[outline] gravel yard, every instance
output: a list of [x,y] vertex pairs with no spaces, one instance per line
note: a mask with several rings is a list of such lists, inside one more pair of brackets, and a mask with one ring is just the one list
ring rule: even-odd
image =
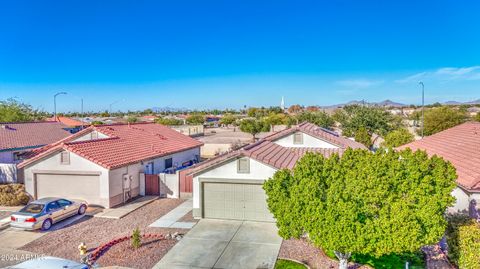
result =
[[[189,231],[182,229],[160,228],[148,227],[148,225],[185,201],[178,199],[159,199],[141,208],[118,220],[113,219],[97,218],[86,216],[77,223],[56,231],[49,232],[44,236],[24,246],[20,249],[36,253],[50,255],[75,260],[80,260],[79,252],[77,248],[80,242],[84,242],[90,251],[102,244],[119,237],[131,234],[132,230],[138,227],[142,233],[159,233],[163,234],[176,232],[185,233]],[[136,268],[150,268],[160,260],[176,242],[176,240],[162,240],[160,241],[150,240],[137,250],[130,249],[129,242],[121,243],[113,247],[102,257],[97,262],[102,266],[111,266],[115,265]]]
[[[308,265],[313,269],[333,269],[338,268],[338,262],[332,259],[327,256],[319,249],[314,247],[309,243],[305,240],[289,239],[291,240],[284,240],[282,243],[279,254],[279,259],[285,258],[289,259],[293,259],[304,263]],[[362,266],[351,264],[348,269],[367,269],[371,267],[366,266]]]

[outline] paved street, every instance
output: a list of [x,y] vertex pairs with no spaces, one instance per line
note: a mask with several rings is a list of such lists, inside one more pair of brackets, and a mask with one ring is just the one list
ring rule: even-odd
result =
[[180,242],[172,248],[154,268],[156,269],[165,268],[237,268],[242,269],[255,268],[273,268],[276,261],[282,240],[277,234],[277,229],[274,223],[241,221],[219,220],[214,220],[202,219],[198,224],[194,226]]

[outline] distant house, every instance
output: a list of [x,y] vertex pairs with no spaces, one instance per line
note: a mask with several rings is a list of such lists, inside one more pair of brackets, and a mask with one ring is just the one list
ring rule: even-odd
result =
[[70,135],[69,127],[62,123],[58,122],[30,122],[28,123],[0,123],[0,163],[4,163],[11,164],[20,162],[22,154],[28,151],[53,143]]
[[273,217],[267,208],[265,193],[261,185],[279,170],[285,168],[293,168],[298,160],[307,152],[316,152],[328,156],[336,153],[341,154],[348,148],[358,148],[367,149],[364,145],[346,138],[310,123],[303,123],[298,126],[277,132],[254,143],[199,164],[187,172],[187,178],[191,181],[193,196],[193,213],[196,218],[206,218],[229,219],[263,221],[273,221]]
[[91,204],[95,204],[108,208],[125,202],[141,193],[145,185],[141,180],[141,174],[155,175],[163,171],[198,161],[202,143],[162,125],[151,123],[138,123],[134,124],[119,124],[95,126],[91,126],[55,143],[33,151],[28,158],[18,165],[18,169],[23,169],[26,191],[35,198],[58,196],[74,199],[76,198],[85,200]]
[[457,188],[451,193],[456,199],[456,204],[449,210],[460,212],[468,212],[473,215],[479,214],[477,212],[480,208],[480,122],[468,122],[411,143],[399,147],[399,149],[411,148],[413,150],[424,150],[430,155],[438,155],[451,162],[455,167],[458,175],[457,182]]

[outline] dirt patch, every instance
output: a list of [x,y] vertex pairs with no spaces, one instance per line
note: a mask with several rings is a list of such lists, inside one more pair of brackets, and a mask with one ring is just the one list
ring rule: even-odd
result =
[[[126,235],[130,235],[137,226],[143,233],[158,233],[162,234],[178,232],[185,233],[189,230],[181,229],[147,227],[156,220],[184,202],[184,200],[178,199],[159,199],[133,212],[121,219],[110,219],[89,217],[85,217],[77,223],[56,231],[49,232],[42,237],[24,246],[20,249],[36,253],[49,255],[74,260],[80,260],[79,252],[77,246],[83,241],[91,252],[100,245],[109,241]],[[136,265],[144,266],[148,263],[150,267],[160,260],[167,251],[174,245],[175,241],[169,240],[156,242],[150,245],[155,247],[157,252],[150,258],[151,253],[138,251],[135,257],[132,256],[128,262],[129,266],[135,268],[143,268]],[[118,265],[113,255],[111,259],[105,258],[100,264],[104,266]]]
[[[338,262],[330,258],[324,253],[320,249],[316,248],[304,239],[296,240],[298,239],[292,239],[288,240],[283,240],[280,250],[279,255],[279,259],[285,258],[290,259],[296,260],[306,264],[313,269],[333,269],[338,268]],[[368,269],[368,266],[363,266],[355,264],[351,264],[348,269]]]

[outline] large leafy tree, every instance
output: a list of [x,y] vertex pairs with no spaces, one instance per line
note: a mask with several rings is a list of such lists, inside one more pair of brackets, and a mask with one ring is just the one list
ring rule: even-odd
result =
[[403,128],[400,129],[396,130],[395,130],[389,133],[385,136],[385,140],[382,144],[382,146],[388,147],[392,147],[392,148],[400,146],[411,142],[414,141],[414,135],[410,133],[407,129]]
[[[428,136],[455,126],[464,122],[467,118],[466,113],[462,110],[461,110],[446,106],[440,106],[442,107],[437,107],[426,110],[424,114],[424,135]],[[418,129],[418,132],[421,133],[421,129]]]
[[322,111],[313,111],[315,112],[310,111],[306,111],[297,115],[297,118],[299,122],[309,122],[325,128],[332,128],[335,122],[333,118],[329,115],[326,113]]
[[254,143],[256,139],[256,135],[261,132],[268,132],[269,130],[269,124],[262,120],[254,119],[245,119],[240,121],[240,130],[247,133],[251,134]]
[[22,103],[14,99],[8,99],[4,101],[0,101],[0,122],[25,122],[39,120],[45,118],[46,114],[37,110],[32,108],[29,104]]
[[286,123],[287,121],[288,120],[286,115],[282,113],[273,113],[273,112],[268,115],[268,116],[264,118],[265,122],[271,126],[270,131],[274,132],[274,126],[276,125],[280,125]]
[[400,127],[402,125],[401,118],[390,113],[383,108],[377,107],[370,107],[358,105],[347,105],[343,109],[335,111],[333,118],[341,124],[343,132],[348,136],[356,134],[354,133],[362,127],[366,129],[371,134],[375,133],[383,136],[389,132]]
[[237,117],[232,114],[226,114],[220,119],[220,123],[223,124],[228,127],[230,125],[234,123],[237,119]]
[[293,170],[280,170],[269,180],[264,183],[268,206],[276,219],[280,236],[286,239],[307,236],[313,245],[326,251],[333,251],[340,261],[339,268],[346,269],[351,254],[366,254],[378,257],[394,253],[413,252],[425,245],[435,243],[442,237],[447,224],[444,215],[447,207],[453,204],[454,200],[450,193],[455,187],[456,174],[453,165],[436,156],[430,157],[423,151],[412,152],[408,149],[400,152],[394,151],[379,151],[375,153],[364,150],[356,150],[348,149],[341,157],[334,155],[327,159],[319,154],[308,153],[298,162]]
[[172,126],[176,126],[181,125],[183,124],[183,120],[174,118],[163,117],[165,118],[159,118],[155,120],[155,122],[163,125]]
[[199,113],[195,113],[190,115],[186,118],[186,122],[189,124],[196,125],[204,124],[205,120],[205,116]]

